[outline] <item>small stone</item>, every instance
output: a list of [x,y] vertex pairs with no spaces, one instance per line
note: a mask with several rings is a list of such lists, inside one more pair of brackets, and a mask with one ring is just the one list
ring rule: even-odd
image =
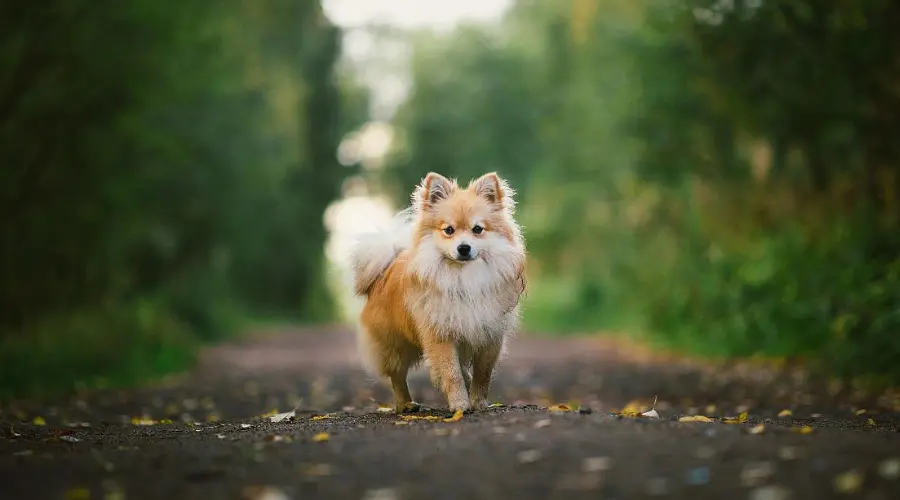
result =
[[537,461],[541,458],[542,454],[539,450],[532,449],[530,450],[525,450],[517,454],[517,458],[520,463],[532,463]]
[[741,480],[743,485],[747,487],[756,486],[763,482],[767,478],[774,474],[775,470],[774,464],[770,462],[754,462],[746,465],[741,472]]
[[249,500],[289,500],[289,498],[285,492],[279,488],[270,486],[250,486],[245,488],[244,487],[242,498]]
[[885,479],[892,480],[900,478],[900,458],[891,458],[881,462],[878,467],[878,474]]
[[784,487],[779,485],[769,485],[757,488],[751,491],[747,500],[788,500],[791,496],[791,491]]
[[699,468],[692,469],[687,472],[685,480],[687,484],[692,485],[704,485],[709,483],[711,474],[709,467],[697,467]]
[[607,457],[590,457],[584,459],[582,463],[582,470],[585,472],[595,472],[604,471],[610,469],[612,464],[611,458]]
[[645,490],[648,495],[653,496],[662,496],[668,494],[668,480],[663,477],[656,477],[648,480],[645,484]]
[[549,419],[542,419],[535,422],[534,427],[535,428],[541,428],[546,427],[551,425],[551,420]]
[[800,448],[792,446],[786,446],[779,448],[778,453],[778,457],[782,460],[794,460],[799,458],[804,454]]
[[376,489],[369,490],[363,495],[363,500],[399,500],[400,496],[398,490],[395,488],[380,488]]

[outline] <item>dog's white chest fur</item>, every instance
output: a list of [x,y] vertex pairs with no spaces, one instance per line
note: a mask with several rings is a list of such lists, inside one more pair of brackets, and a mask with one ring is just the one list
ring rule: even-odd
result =
[[415,289],[406,295],[405,305],[418,326],[430,329],[443,338],[465,341],[474,345],[499,341],[516,329],[518,322],[518,302],[520,290],[516,283],[507,276],[505,269],[489,265],[483,261],[475,261],[459,267],[450,267],[435,260],[428,260],[428,265],[423,266],[421,260],[415,271],[432,286]]

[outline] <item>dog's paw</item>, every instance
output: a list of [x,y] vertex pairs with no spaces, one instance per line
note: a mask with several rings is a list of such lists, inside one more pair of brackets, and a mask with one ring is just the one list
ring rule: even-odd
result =
[[461,400],[457,401],[450,401],[449,408],[451,412],[463,411],[465,413],[471,413],[472,409],[468,401],[466,400]]
[[473,400],[470,407],[472,411],[477,411],[482,410],[488,407],[490,405],[486,399],[476,399],[478,400]]
[[401,405],[397,405],[396,409],[396,413],[414,413],[418,412],[423,409],[421,405],[417,402],[411,401]]

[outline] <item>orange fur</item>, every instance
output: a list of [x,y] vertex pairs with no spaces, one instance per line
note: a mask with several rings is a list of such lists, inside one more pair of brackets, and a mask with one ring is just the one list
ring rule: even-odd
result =
[[[425,358],[430,363],[432,381],[446,396],[451,410],[466,410],[480,407],[486,404],[492,373],[509,337],[518,329],[518,300],[524,289],[525,248],[520,229],[513,219],[513,191],[493,172],[469,183],[465,189],[438,174],[430,173],[412,195],[414,219],[409,222],[409,236],[399,247],[384,245],[359,249],[356,260],[357,293],[368,298],[360,316],[360,342],[371,369],[391,381],[397,412],[418,409],[411,397],[407,383],[408,371]],[[471,247],[471,258],[460,253],[461,244]],[[391,262],[380,272],[385,261]],[[395,236],[384,241],[396,241]]]

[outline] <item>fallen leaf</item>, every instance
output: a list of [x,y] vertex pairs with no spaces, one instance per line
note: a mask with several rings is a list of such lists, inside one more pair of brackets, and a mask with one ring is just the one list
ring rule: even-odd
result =
[[162,419],[158,422],[161,424],[171,424],[174,422],[170,419]]
[[311,420],[316,421],[323,420],[327,419],[332,418],[335,416],[332,414],[326,414],[322,415],[318,415],[311,417]]
[[865,414],[868,411],[865,409],[860,409],[855,412],[855,414],[858,416]]
[[748,433],[751,434],[756,435],[764,433],[766,427],[762,424],[758,424],[758,425],[752,427],[748,429]]
[[377,412],[382,413],[389,413],[394,412],[394,408],[390,406],[379,406],[376,410]]
[[738,417],[734,418],[727,418],[723,419],[723,423],[728,424],[741,424],[746,422],[748,417],[747,412],[742,412]]
[[785,417],[789,417],[793,415],[792,411],[789,409],[785,409],[781,411],[780,411],[777,416],[783,418]]
[[655,409],[652,409],[641,414],[641,416],[649,418],[659,419],[660,417],[658,413]]
[[327,441],[330,439],[330,435],[326,432],[322,432],[313,436],[312,440],[315,442],[322,442]]
[[872,427],[876,426],[876,423],[874,419],[872,418],[868,418],[867,421],[867,425],[874,426]]
[[801,434],[810,434],[814,432],[814,429],[809,426],[805,425],[801,427],[792,427],[790,431]]
[[417,415],[399,415],[404,420],[418,420],[435,421],[440,420],[443,418],[438,416],[432,415],[425,415],[421,416]]
[[146,426],[147,425],[154,425],[158,422],[148,417],[131,417],[131,424],[134,425]]
[[42,416],[37,416],[32,420],[32,424],[38,426],[44,426],[46,425],[46,421]]
[[834,478],[833,483],[835,490],[841,493],[853,493],[859,490],[863,483],[863,474],[857,470],[851,470],[838,475]]
[[715,421],[708,417],[700,415],[696,415],[692,416],[683,416],[679,418],[678,422],[695,422],[710,423]]
[[88,500],[90,497],[90,491],[86,488],[80,487],[68,489],[65,493],[66,500]]
[[285,420],[292,419],[295,417],[295,412],[296,411],[292,410],[287,412],[282,413],[278,413],[269,417],[271,422],[281,422]]
[[442,421],[447,422],[455,422],[460,420],[463,418],[464,412],[463,410],[456,410],[453,415],[453,416],[449,418],[446,418]]
[[540,451],[532,449],[533,450],[525,450],[517,454],[517,458],[520,463],[532,463],[538,461],[542,455]]
[[582,470],[585,472],[595,472],[604,471],[610,469],[612,464],[611,458],[607,457],[591,457],[583,459],[582,463]]
[[548,406],[548,411],[555,412],[569,412],[574,411],[572,407],[566,404],[556,404],[558,405],[553,405],[549,407]]
[[487,406],[488,409],[495,408],[500,408],[506,406],[502,403],[496,402],[498,403],[493,403]]

